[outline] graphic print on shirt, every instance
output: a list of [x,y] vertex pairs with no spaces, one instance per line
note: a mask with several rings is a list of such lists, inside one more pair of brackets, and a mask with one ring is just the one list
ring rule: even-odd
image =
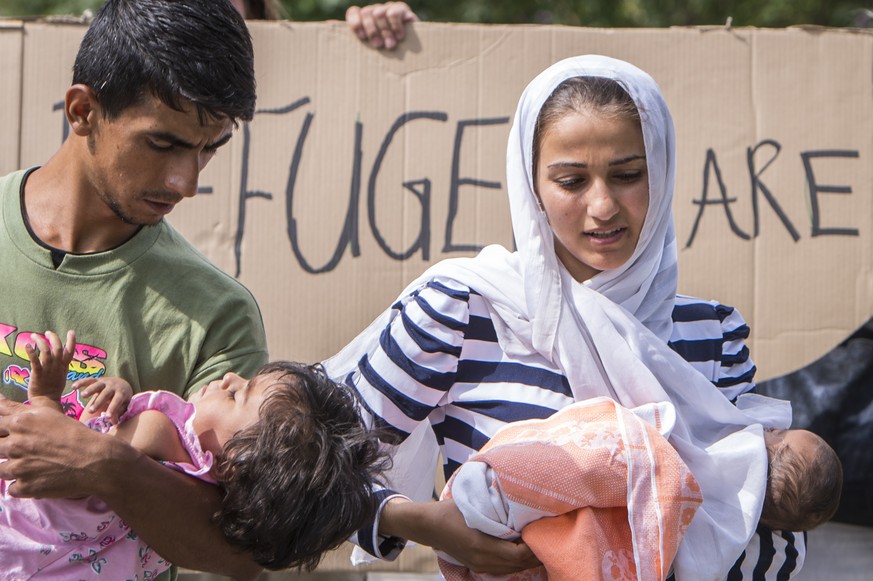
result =
[[[20,359],[22,363],[12,363],[3,368],[3,383],[26,391],[31,373],[29,360],[25,349],[26,345],[36,346],[36,337],[46,338],[42,333],[27,331],[18,331],[17,327],[8,324],[0,323],[0,356],[14,357]],[[105,351],[97,347],[76,342],[73,358],[68,369],[67,381],[70,382],[89,377],[98,378],[104,375],[106,371],[105,362],[107,355]]]

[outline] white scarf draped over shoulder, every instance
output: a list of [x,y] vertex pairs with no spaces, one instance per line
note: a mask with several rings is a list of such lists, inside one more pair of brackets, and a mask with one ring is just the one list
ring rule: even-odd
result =
[[[590,54],[560,61],[537,76],[522,94],[510,133],[507,155],[507,186],[517,252],[510,252],[499,246],[488,246],[477,257],[445,260],[433,266],[402,292],[401,298],[434,277],[451,277],[480,293],[488,304],[502,349],[509,354],[539,354],[563,371],[577,401],[606,395],[627,408],[669,400],[677,409],[677,421],[669,440],[700,483],[704,498],[673,564],[677,580],[722,580],[752,537],[761,512],[767,474],[767,460],[761,424],[755,418],[755,401],[744,402],[743,411],[735,408],[712,384],[668,347],[677,282],[676,246],[671,205],[675,175],[675,145],[672,119],[657,84],[648,74],[623,61]],[[552,231],[535,195],[532,174],[533,129],[544,102],[563,81],[578,76],[608,77],[620,83],[636,103],[641,115],[649,182],[649,206],[638,245],[629,261],[619,269],[602,272],[582,284],[574,280],[556,256]],[[378,345],[378,336],[393,316],[390,308],[325,366],[333,377],[343,378],[355,369],[360,358]],[[396,474],[422,469],[415,462],[434,455],[401,448],[394,458]],[[784,412],[774,427],[788,427]]]

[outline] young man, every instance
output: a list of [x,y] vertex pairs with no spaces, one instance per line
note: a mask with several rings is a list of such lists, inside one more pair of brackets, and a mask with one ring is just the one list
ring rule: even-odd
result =
[[[43,166],[0,177],[0,265],[8,274],[2,281],[0,364],[5,378],[0,390],[9,399],[24,400],[30,370],[24,347],[47,329],[76,329],[79,338],[68,381],[108,374],[122,376],[139,389],[176,388],[184,397],[230,370],[251,374],[267,361],[262,317],[252,296],[243,286],[211,264],[163,219],[177,203],[196,194],[199,172],[231,137],[236,122],[253,118],[256,94],[251,40],[242,17],[225,0],[109,0],[98,12],[82,42],[64,103],[71,135]],[[0,451],[2,479],[17,479],[11,491],[20,496],[67,497],[95,495],[104,499],[143,539],[171,562],[243,576],[258,572],[248,556],[234,556],[208,521],[218,502],[215,493],[185,479],[125,445],[40,410],[0,400]]]

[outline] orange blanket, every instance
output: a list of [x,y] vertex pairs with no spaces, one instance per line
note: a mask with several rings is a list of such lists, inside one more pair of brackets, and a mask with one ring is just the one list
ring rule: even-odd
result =
[[671,404],[650,404],[631,411],[606,398],[596,398],[573,404],[546,419],[517,422],[504,427],[448,481],[442,498],[454,498],[469,526],[506,539],[519,534],[543,563],[542,567],[503,577],[478,575],[440,555],[439,566],[447,581],[499,579],[517,581],[540,580],[564,581],[623,580],[653,581],[665,579],[686,530],[702,500],[697,482],[663,434],[670,432],[663,419],[673,414]]

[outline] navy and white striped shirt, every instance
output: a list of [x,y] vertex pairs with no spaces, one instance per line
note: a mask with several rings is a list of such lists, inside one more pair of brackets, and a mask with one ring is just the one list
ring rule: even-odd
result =
[[[393,306],[399,314],[381,334],[379,345],[359,361],[358,371],[346,380],[357,389],[376,426],[405,438],[423,419],[429,419],[441,449],[446,479],[504,425],[514,421],[548,417],[574,401],[568,381],[557,368],[538,354],[510,358],[499,346],[495,329],[483,297],[457,281],[436,277]],[[669,345],[722,391],[729,400],[754,389],[755,368],[745,342],[750,330],[737,310],[709,301],[678,295],[673,313],[673,332]],[[772,534],[756,535],[729,579],[787,579],[790,575],[778,575],[778,571],[803,562],[804,542],[787,533]],[[393,559],[403,546],[402,540],[380,537],[371,528],[359,531],[357,541],[362,548],[377,557]],[[383,490],[382,499],[388,499],[393,493]]]

